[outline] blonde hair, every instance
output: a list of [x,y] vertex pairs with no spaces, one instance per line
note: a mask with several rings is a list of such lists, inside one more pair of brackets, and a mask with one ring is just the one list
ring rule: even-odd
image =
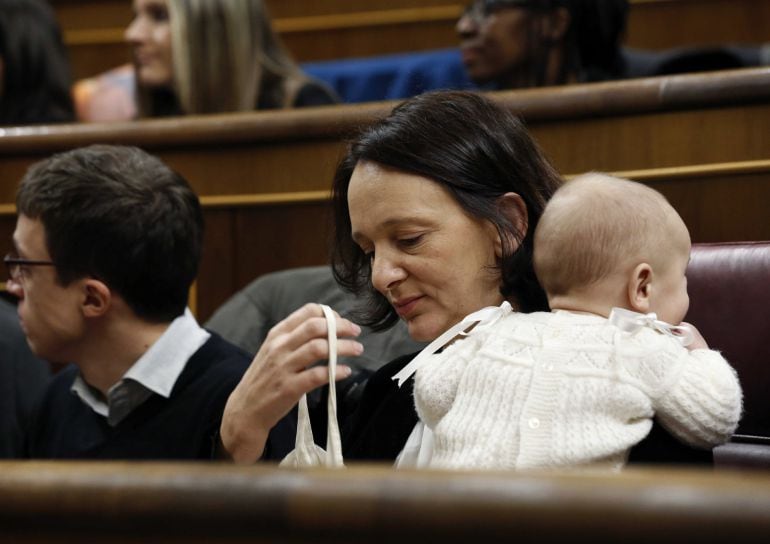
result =
[[[307,79],[293,60],[272,27],[269,15],[263,0],[167,0],[171,27],[174,87],[179,113],[193,114],[255,110],[263,103],[269,107],[289,107],[300,84]],[[140,102],[140,116],[150,116],[158,113],[158,105],[153,103],[153,92],[144,92]]]
[[656,262],[665,267],[671,251],[684,238],[677,233],[687,231],[680,217],[660,193],[639,183],[596,173],[590,173],[573,179],[558,190],[546,207],[535,233],[534,248],[534,264],[536,275],[549,297],[562,295],[588,287],[616,272],[624,273],[641,262]]

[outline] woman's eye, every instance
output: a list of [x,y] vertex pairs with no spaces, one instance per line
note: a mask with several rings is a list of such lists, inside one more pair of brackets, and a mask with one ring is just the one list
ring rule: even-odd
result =
[[168,11],[165,7],[161,6],[152,6],[149,11],[150,16],[153,21],[158,22],[166,22],[169,18]]
[[420,235],[412,237],[398,239],[398,243],[403,247],[409,248],[417,246],[423,239],[423,235]]

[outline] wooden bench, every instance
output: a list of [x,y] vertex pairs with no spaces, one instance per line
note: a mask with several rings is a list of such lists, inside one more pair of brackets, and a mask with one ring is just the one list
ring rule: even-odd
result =
[[[452,47],[458,45],[455,24],[467,2],[455,0],[367,0],[364,8],[361,3],[341,0],[291,0],[267,0],[276,28],[298,61],[324,60]],[[626,43],[631,47],[647,49],[661,49],[679,46],[724,43],[758,43],[770,41],[770,0],[632,0]],[[51,0],[65,34],[65,40],[71,52],[74,75],[78,79],[91,76],[124,63],[128,60],[128,50],[123,41],[123,33],[131,18],[130,2],[126,0]]]
[[341,470],[292,471],[265,465],[246,467],[218,464],[52,462],[0,463],[0,525],[8,542],[232,543],[257,542],[413,543],[436,542],[593,542],[663,543],[700,542],[766,542],[770,534],[770,475],[761,472],[748,474],[702,470],[630,469],[618,474],[601,471],[495,473],[467,473],[396,471],[386,466],[363,465]]

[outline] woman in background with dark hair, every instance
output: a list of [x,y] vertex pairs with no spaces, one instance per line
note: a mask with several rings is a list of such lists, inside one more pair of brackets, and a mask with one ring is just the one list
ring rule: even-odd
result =
[[565,84],[575,82],[597,81],[624,77],[624,62],[621,53],[621,40],[625,31],[629,0],[474,0],[469,4],[457,24],[463,62],[470,78],[476,83],[491,89],[505,89]]
[[0,126],[70,122],[74,120],[74,111],[70,92],[71,80],[67,56],[53,11],[47,3],[39,0],[0,0]]

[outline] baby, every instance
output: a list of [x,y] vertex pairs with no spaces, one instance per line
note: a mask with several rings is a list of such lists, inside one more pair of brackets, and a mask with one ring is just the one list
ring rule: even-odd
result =
[[735,372],[718,352],[710,350],[695,327],[680,324],[688,309],[686,270],[691,246],[687,227],[662,195],[644,185],[599,174],[587,174],[563,185],[548,204],[535,233],[534,269],[547,295],[552,313],[515,314],[505,302],[496,321],[483,323],[420,366],[415,378],[415,403],[421,419],[434,432],[431,467],[496,469],[546,467],[571,467],[600,463],[618,468],[624,465],[630,448],[649,434],[653,415],[680,440],[705,449],[728,440],[741,415],[742,393]]

